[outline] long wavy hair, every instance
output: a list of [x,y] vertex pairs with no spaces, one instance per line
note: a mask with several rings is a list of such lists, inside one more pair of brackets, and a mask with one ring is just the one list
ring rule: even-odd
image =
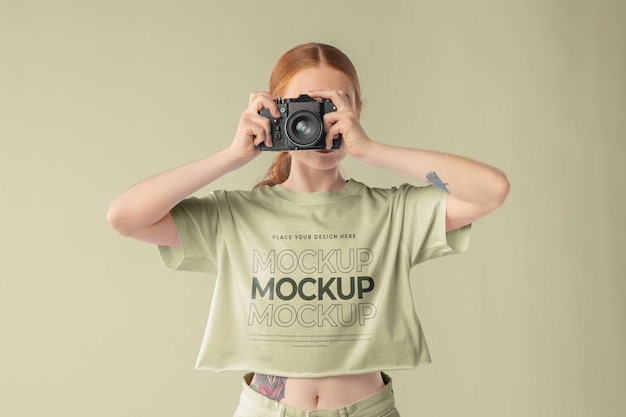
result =
[[[342,72],[350,79],[355,90],[356,111],[360,113],[362,105],[360,85],[356,69],[350,59],[339,49],[330,45],[318,43],[308,43],[294,47],[282,55],[277,62],[270,76],[269,93],[275,96],[281,96],[292,78],[301,71],[313,67],[326,65]],[[273,186],[282,183],[289,177],[291,165],[291,155],[287,152],[280,152],[274,159],[263,180],[257,184],[255,188],[265,185]]]

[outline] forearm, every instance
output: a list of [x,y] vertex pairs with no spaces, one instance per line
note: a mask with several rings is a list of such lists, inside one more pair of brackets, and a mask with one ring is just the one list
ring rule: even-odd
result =
[[107,216],[109,223],[122,234],[129,234],[159,221],[180,201],[229,172],[240,167],[243,163],[227,148],[210,156],[169,170],[149,178],[132,187],[120,195],[110,204]]
[[502,204],[508,193],[509,186],[508,181],[504,173],[498,169],[477,161],[455,155],[431,151],[391,146],[370,141],[369,145],[359,158],[366,163],[394,170],[424,181],[444,190],[460,200],[490,208],[496,208]]

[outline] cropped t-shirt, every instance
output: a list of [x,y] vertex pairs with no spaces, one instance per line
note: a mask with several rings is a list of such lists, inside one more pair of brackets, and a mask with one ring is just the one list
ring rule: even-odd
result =
[[469,240],[469,226],[445,233],[447,194],[432,186],[418,187],[406,184],[392,189],[372,188],[351,179],[339,192],[294,193],[281,186],[264,186],[248,191],[214,191],[205,197],[185,199],[171,210],[181,244],[177,247],[158,246],[167,268],[203,272],[217,276],[207,324],[196,364],[196,369],[248,371],[290,377],[317,377],[413,368],[430,361],[429,351],[414,307],[410,283],[410,268],[423,261],[466,250]]

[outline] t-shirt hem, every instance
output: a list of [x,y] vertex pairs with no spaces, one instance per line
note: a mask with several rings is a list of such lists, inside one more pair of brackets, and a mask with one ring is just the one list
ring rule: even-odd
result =
[[221,368],[217,367],[201,366],[196,366],[194,370],[203,371],[209,371],[217,373],[240,372],[248,373],[249,372],[271,375],[276,375],[289,378],[315,378],[339,376],[345,376],[365,374],[374,372],[378,372],[416,370],[432,363],[431,359],[427,359],[413,365],[393,365],[362,368],[351,370],[347,370],[339,372],[325,372],[321,371],[317,372],[288,372],[275,369],[256,369],[248,367],[242,367],[238,366]]

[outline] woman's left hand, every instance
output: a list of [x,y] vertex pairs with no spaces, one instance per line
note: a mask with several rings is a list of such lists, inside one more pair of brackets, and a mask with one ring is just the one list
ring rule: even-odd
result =
[[331,99],[338,111],[326,113],[323,120],[326,134],[326,148],[331,149],[334,140],[340,135],[342,136],[342,146],[347,153],[358,158],[364,154],[366,148],[372,141],[366,134],[359,121],[360,113],[356,108],[354,98],[347,95],[342,91],[328,89],[312,90],[307,93],[312,97],[318,99]]

